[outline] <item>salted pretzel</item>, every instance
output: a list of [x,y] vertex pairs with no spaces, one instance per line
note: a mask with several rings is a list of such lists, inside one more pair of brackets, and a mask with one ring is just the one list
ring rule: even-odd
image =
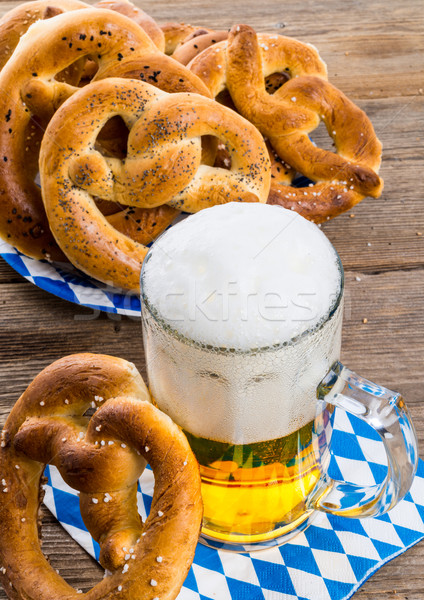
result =
[[[0,144],[3,154],[0,158],[0,236],[26,254],[35,258],[47,258],[63,260],[63,255],[58,248],[51,233],[42,203],[40,191],[34,181],[38,168],[38,153],[43,133],[51,116],[61,103],[80,88],[65,81],[57,81],[57,75],[76,62],[90,58],[98,64],[98,70],[94,78],[100,79],[113,72],[122,77],[133,76],[134,69],[153,84],[178,91],[194,91],[209,95],[207,88],[198,78],[182,65],[160,52],[146,34],[135,22],[120,14],[104,9],[87,8],[82,11],[76,10],[33,24],[29,31],[22,37],[13,55],[0,73],[0,114],[4,115],[0,122]],[[120,221],[125,222],[125,213]]]
[[[95,278],[123,289],[138,290],[141,264],[148,249],[116,231],[95,207],[93,197],[116,201],[132,207],[153,207],[168,203],[175,208],[191,212],[229,201],[267,201],[270,183],[269,160],[261,135],[248,121],[212,100],[193,94],[167,94],[141,81],[110,78],[91,83],[72,96],[55,114],[46,131],[40,153],[40,174],[45,206],[52,230],[59,245],[74,265]],[[97,134],[111,115],[120,115],[130,128],[127,155],[124,160],[109,159],[93,149]],[[221,139],[231,150],[232,170],[212,168],[201,163],[201,138],[205,135],[212,135]],[[69,124],[73,124],[78,132],[77,137]]]
[[[293,132],[282,129],[268,138],[280,158],[313,181],[315,185],[304,188],[273,186],[268,202],[289,208],[318,223],[338,215],[360,202],[366,196],[379,198],[384,184],[378,174],[381,158],[381,145],[367,116],[339,90],[324,80],[314,77],[305,77],[289,81],[278,93],[278,100],[283,111],[295,97],[298,114],[308,115],[309,119],[301,129]],[[318,126],[319,119],[324,122],[335,146],[335,153],[315,147],[308,135]]]
[[[172,600],[177,596],[192,562],[201,524],[202,508],[198,465],[182,432],[169,418],[152,405],[146,386],[134,365],[122,359],[103,355],[77,354],[56,361],[38,375],[13,407],[2,432],[0,454],[1,491],[0,496],[0,579],[9,598],[16,600],[64,598],[77,600],[80,596],[51,566],[41,550],[37,528],[41,478],[46,464],[55,465],[68,485],[79,491],[81,515],[90,533],[100,544],[100,563],[111,573],[85,594],[89,600],[133,600],[137,598]],[[137,511],[137,481],[148,461],[155,475],[155,489],[150,513],[144,525]],[[91,406],[97,409],[91,418],[83,415]]]
[[[250,27],[243,25],[238,25],[233,27],[230,34],[232,40],[235,34],[240,35],[245,32],[251,32],[252,38],[244,49],[244,54],[234,58],[234,63],[237,57],[240,70],[239,78],[243,81],[248,78],[244,71],[249,71],[251,77],[255,76],[255,83],[261,88],[266,78],[274,74],[285,73],[291,78],[307,74],[327,79],[327,71],[326,66],[315,47],[285,36],[262,33],[257,35]],[[229,42],[221,41],[203,51],[189,63],[189,67],[207,86],[214,98],[227,89],[232,83],[229,79],[227,60]],[[237,79],[237,75],[232,72],[231,76]],[[258,66],[255,61],[259,62]]]
[[[381,159],[381,146],[367,116],[336,88],[326,81],[326,72],[312,48],[280,36],[257,36],[251,27],[239,25],[232,28],[228,40],[219,47],[206,50],[190,63],[190,68],[206,82],[215,97],[226,87],[238,111],[255,124],[271,144],[278,157],[293,168],[292,172],[284,168],[285,177],[278,178],[274,175],[269,201],[293,209],[315,222],[321,222],[350,208],[366,196],[379,197],[383,184],[377,173]],[[324,122],[335,145],[335,153],[315,147],[308,136],[318,125],[320,121]],[[287,65],[284,69],[292,78],[270,95],[265,87],[264,78],[272,72],[282,68],[285,60]],[[300,188],[286,186],[295,170],[309,177],[316,185]]]

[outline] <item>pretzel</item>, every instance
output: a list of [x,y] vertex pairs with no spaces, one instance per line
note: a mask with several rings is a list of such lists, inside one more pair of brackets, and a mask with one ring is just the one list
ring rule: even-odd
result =
[[[40,500],[40,481],[46,464],[55,465],[68,485],[79,491],[81,513],[88,530],[101,547],[100,560],[103,567],[112,572],[85,595],[90,600],[133,600],[137,598],[172,600],[177,596],[192,562],[202,519],[199,468],[185,437],[171,419],[152,405],[146,386],[134,365],[124,360],[106,355],[78,354],[60,359],[43,370],[33,381],[14,406],[3,429],[0,453],[1,490],[0,499],[0,578],[9,598],[16,600],[64,598],[77,600],[80,596],[51,566],[42,553],[36,525]],[[137,511],[137,482],[147,460],[155,473],[155,489],[150,513],[144,525]],[[92,406],[98,409],[91,418],[82,415]]]
[[[378,197],[384,184],[377,174],[381,159],[381,146],[367,116],[336,88],[326,81],[326,72],[313,49],[300,43],[281,36],[256,36],[254,30],[244,24],[232,28],[227,42],[203,52],[190,63],[189,67],[206,82],[214,97],[227,87],[233,101],[239,112],[257,126],[270,143],[281,160],[291,166],[293,171],[285,169],[287,177],[273,179],[269,201],[293,209],[315,222],[321,222],[347,210],[367,196]],[[323,120],[336,148],[336,152],[329,152],[315,147],[308,136]],[[283,68],[293,77],[270,95],[265,88],[264,77]],[[317,183],[313,186],[298,188],[287,186],[288,179],[296,170]]]
[[[0,20],[0,70],[4,66],[16,47],[20,39],[33,23],[41,19],[48,19],[67,11],[90,7],[90,5],[79,0],[35,0],[22,4],[7,12]],[[164,51],[165,43],[164,34],[160,28],[150,16],[127,0],[102,0],[94,6],[101,8],[107,8],[124,14],[136,22],[148,34],[159,50]]]
[[[314,186],[303,188],[274,186],[268,200],[269,204],[278,204],[296,211],[309,219],[319,223],[336,216],[360,202],[366,196],[377,198],[381,195],[383,183],[378,174],[381,158],[381,145],[367,116],[336,88],[324,80],[313,77],[305,77],[289,81],[280,91],[278,99],[286,108],[294,96],[299,114],[309,114],[312,118],[302,129],[292,133],[284,132],[268,138],[281,159],[289,162],[292,167],[316,182]],[[311,141],[308,134],[317,126],[311,120],[315,118],[324,122],[335,146],[334,153],[316,147]]]
[[[8,12],[0,21],[0,69],[4,66],[12,54],[20,39],[32,24],[38,20],[51,18],[66,11],[86,8],[90,6],[78,0],[56,0],[52,3],[47,0],[37,0],[23,4]],[[130,209],[118,213],[116,205],[112,219],[115,228],[136,240],[145,244],[152,242],[172,221],[179,212],[169,207],[152,210],[141,210],[132,216]],[[131,18],[141,26],[162,52],[164,49],[164,34],[151,17],[125,0],[118,2],[112,2],[108,0],[103,0],[95,6],[102,8],[108,8],[122,13]],[[78,86],[80,77],[84,77],[84,63],[72,65],[62,72],[63,80]],[[37,157],[42,132],[33,130],[28,144],[29,152]],[[196,91],[205,92],[192,85],[184,85],[185,81],[178,84],[178,91]],[[38,159],[34,164],[34,172],[38,167]]]
[[205,49],[223,40],[227,39],[228,35],[228,31],[216,31],[204,28],[197,28],[193,26],[182,23],[175,23],[171,22],[161,26],[165,36],[165,52],[186,66],[191,60]]
[[[169,22],[160,26],[164,34],[165,40],[165,53],[171,56],[178,46],[191,34],[199,28],[195,26],[189,24],[174,22]],[[212,30],[206,29],[207,32]]]
[[116,203],[112,203],[115,205],[115,212],[109,215],[106,220],[116,230],[140,244],[145,245],[150,245],[176,218],[180,213],[180,211],[168,205],[162,205],[151,209],[143,208],[126,207],[121,211],[116,211]]
[[[212,100],[193,94],[166,94],[141,81],[112,78],[92,83],[73,95],[55,114],[46,131],[40,152],[40,174],[45,206],[52,230],[59,245],[74,265],[97,279],[124,289],[138,290],[141,267],[147,248],[118,233],[96,208],[92,200],[94,196],[136,207],[152,207],[168,203],[177,209],[193,212],[212,205],[232,201],[266,201],[270,184],[269,161],[261,135],[248,121]],[[119,114],[130,127],[127,156],[124,160],[108,159],[93,149],[95,137],[111,114]],[[231,149],[232,169],[228,171],[202,165],[200,139],[204,134],[220,137]],[[69,123],[75,124],[80,135],[75,134]]]
[[[244,54],[239,54],[238,58],[239,78],[243,78],[241,86],[248,77],[244,72],[248,70],[251,76],[255,76],[256,87],[262,87],[264,79],[276,73],[286,73],[289,77],[294,78],[307,74],[327,79],[327,70],[315,47],[310,44],[305,44],[297,40],[283,36],[263,33],[256,35],[253,29],[244,25],[238,25],[233,27],[229,35],[233,39],[235,34],[240,35],[246,31],[251,32],[252,38],[243,48]],[[228,49],[229,41],[221,41],[203,51],[190,62],[188,66],[207,86],[214,99],[230,85],[227,61],[229,57]],[[237,80],[237,72],[230,75]],[[255,61],[259,62],[258,66]]]
[[11,56],[19,41],[33,23],[41,19],[48,19],[63,12],[73,10],[90,7],[89,5],[78,0],[45,0],[37,0],[21,4],[6,13],[0,20],[0,69],[2,69]]
[[140,8],[135,6],[127,0],[101,0],[94,5],[96,8],[104,8],[116,11],[135,21],[147,34],[161,52],[163,52],[165,48],[165,37],[162,30],[151,17]]
[[35,258],[47,257],[56,260],[63,260],[63,255],[57,246],[51,233],[42,203],[40,191],[34,181],[38,168],[38,152],[44,130],[51,116],[61,103],[79,88],[66,82],[56,80],[55,76],[74,63],[93,57],[99,68],[94,79],[100,79],[112,72],[125,76],[136,68],[152,83],[171,89],[173,84],[177,90],[192,90],[209,95],[208,90],[200,80],[183,66],[161,53],[138,25],[123,15],[104,9],[87,8],[82,11],[77,10],[35,23],[21,39],[15,52],[0,74],[0,85],[3,92],[0,97],[0,144],[4,152],[0,159],[0,236],[26,254]]

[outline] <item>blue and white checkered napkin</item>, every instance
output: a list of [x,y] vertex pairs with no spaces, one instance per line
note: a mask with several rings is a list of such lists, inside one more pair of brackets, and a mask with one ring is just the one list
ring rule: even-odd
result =
[[44,260],[33,259],[23,254],[4,241],[0,240],[0,256],[16,271],[29,281],[38,287],[56,296],[73,303],[91,308],[95,310],[125,315],[131,317],[139,317],[141,309],[139,296],[127,292],[123,292],[95,280],[86,275],[68,263],[50,263]]
[[[193,564],[177,600],[344,600],[351,597],[364,581],[384,564],[416,543],[424,537],[424,462],[420,461],[418,471],[411,490],[402,502],[388,513],[378,518],[356,519],[341,518],[319,513],[312,525],[286,545],[257,553],[237,554],[211,549],[198,544]],[[330,473],[334,477],[368,485],[382,481],[386,472],[386,460],[383,446],[375,432],[356,418],[337,409],[332,447],[334,453]],[[73,538],[95,558],[99,558],[99,545],[92,540],[81,519],[77,492],[65,484],[54,467],[48,467],[45,503]],[[140,480],[138,497],[139,511],[143,518],[149,513],[154,485],[153,473],[148,467]]]

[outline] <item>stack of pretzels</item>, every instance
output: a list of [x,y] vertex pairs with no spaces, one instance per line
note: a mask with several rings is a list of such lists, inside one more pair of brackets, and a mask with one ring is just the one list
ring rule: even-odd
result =
[[[125,0],[102,0],[94,8],[78,0],[37,0],[17,7],[0,20],[0,203],[0,236],[28,256],[55,261],[67,260],[90,276],[118,288],[138,290],[140,271],[148,246],[181,212],[193,212],[228,201],[267,202],[295,210],[318,224],[347,210],[367,196],[379,197],[383,184],[378,175],[382,148],[365,113],[327,81],[326,67],[313,46],[280,35],[258,34],[248,25],[236,25],[228,32],[170,22],[160,28],[148,15]],[[315,146],[309,136],[322,120],[335,146],[334,153]],[[292,184],[299,173],[310,180],[305,188]]]

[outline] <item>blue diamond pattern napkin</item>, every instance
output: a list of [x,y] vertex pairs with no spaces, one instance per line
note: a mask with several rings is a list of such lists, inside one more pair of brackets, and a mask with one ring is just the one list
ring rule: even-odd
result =
[[[352,596],[362,583],[384,564],[406,550],[424,537],[424,463],[420,460],[417,474],[410,492],[394,509],[379,518],[349,519],[319,513],[312,525],[284,546],[255,553],[237,554],[208,548],[198,543],[193,564],[177,600],[346,600]],[[337,409],[332,444],[333,456],[330,473],[333,477],[369,485],[382,481],[388,469],[384,449],[376,433],[358,419]],[[74,539],[90,554],[98,560],[100,548],[85,528],[80,515],[78,493],[64,483],[56,468],[47,466],[46,473],[48,480],[44,502]],[[141,477],[138,498],[139,511],[144,520],[149,513],[154,485],[153,473],[148,467]]]

